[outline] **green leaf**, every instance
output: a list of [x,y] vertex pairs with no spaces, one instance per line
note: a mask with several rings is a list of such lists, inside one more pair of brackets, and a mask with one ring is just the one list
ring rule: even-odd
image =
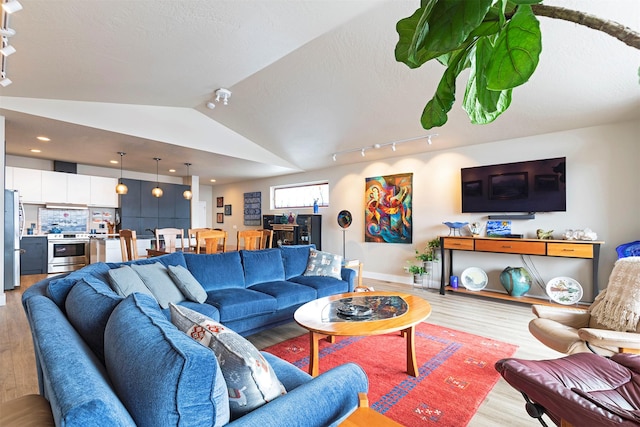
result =
[[493,0],[435,0],[426,3],[425,7],[419,9],[410,17],[399,21],[396,28],[400,38],[395,50],[396,60],[404,63],[412,68],[416,68],[424,63],[445,53],[460,49],[473,31],[480,25],[491,6]]
[[429,30],[429,26],[428,19],[432,9],[438,0],[427,0],[423,6],[415,11],[414,14],[399,21],[396,25],[396,30],[399,35],[399,40],[395,49],[395,56],[397,61],[404,63],[411,68],[416,68],[424,63],[416,60],[418,53],[418,45],[423,43],[425,37]]
[[487,89],[486,84],[485,69],[493,50],[493,46],[488,38],[479,39],[475,47],[475,54],[471,59],[471,71],[464,97],[463,106],[468,116],[473,124],[486,124],[492,122],[508,108],[511,101],[512,89],[501,91],[494,91]]
[[519,5],[530,5],[535,4],[542,3],[542,0],[510,0],[510,2]]
[[539,57],[542,47],[539,23],[532,11],[530,6],[524,5],[518,7],[517,11],[501,32],[498,38],[490,61],[486,71],[488,88],[497,91],[509,89],[520,85],[528,81],[538,65]]
[[444,125],[448,119],[447,114],[451,109],[455,100],[455,96],[456,78],[462,71],[470,66],[470,56],[473,52],[472,46],[467,46],[466,48],[458,51],[451,55],[448,62],[448,67],[445,71],[440,81],[435,94],[425,107],[421,117],[421,123],[424,129],[431,129],[431,128]]

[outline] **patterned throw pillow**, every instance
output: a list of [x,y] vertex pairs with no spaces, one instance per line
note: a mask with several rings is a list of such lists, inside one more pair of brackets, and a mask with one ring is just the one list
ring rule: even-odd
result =
[[337,279],[341,279],[341,271],[343,256],[332,254],[327,252],[319,251],[312,248],[310,251],[306,270],[304,274],[306,276],[329,276]]
[[228,329],[221,324],[197,312],[184,307],[170,304],[171,320],[176,327],[197,341],[213,350],[220,366],[227,385],[229,395],[231,418],[236,419],[287,392],[276,376],[270,365],[260,352],[247,340],[238,334]]

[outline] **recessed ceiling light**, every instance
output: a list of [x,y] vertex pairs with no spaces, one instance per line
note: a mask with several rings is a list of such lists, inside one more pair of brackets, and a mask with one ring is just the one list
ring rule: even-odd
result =
[[113,164],[117,164],[120,163],[116,160],[110,160],[110,163]]
[[38,136],[37,139],[41,141],[47,142],[51,139],[45,136]]
[[41,150],[39,149],[30,149],[30,152],[35,153],[41,153]]
[[216,179],[211,179],[210,182],[216,182]]
[[174,169],[169,169],[170,174],[171,173],[175,173],[177,171]]

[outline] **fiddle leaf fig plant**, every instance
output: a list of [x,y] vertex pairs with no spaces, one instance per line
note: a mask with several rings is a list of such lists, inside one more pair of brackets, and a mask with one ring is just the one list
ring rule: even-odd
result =
[[395,50],[395,59],[411,68],[417,68],[434,59],[446,67],[433,97],[426,104],[421,117],[421,123],[425,130],[444,125],[455,101],[456,79],[466,68],[470,70],[462,105],[473,124],[486,124],[492,122],[508,108],[511,102],[513,89],[527,82],[536,70],[542,49],[542,36],[537,15],[571,21],[609,34],[631,46],[640,49],[640,34],[616,23],[598,18],[591,15],[558,7],[542,5],[540,0],[421,0],[421,5],[414,14],[399,21],[396,26],[399,37]]

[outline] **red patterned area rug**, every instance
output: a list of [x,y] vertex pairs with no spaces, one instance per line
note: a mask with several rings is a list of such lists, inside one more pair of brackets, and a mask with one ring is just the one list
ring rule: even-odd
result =
[[[499,359],[513,356],[518,346],[491,339],[422,322],[416,328],[416,352],[420,375],[416,378],[406,374],[406,341],[399,333],[366,337],[338,337],[333,345],[322,339],[320,343],[320,373],[346,362],[356,362],[367,372],[370,386],[368,394],[370,407],[405,426],[462,426],[467,425],[489,392],[500,378],[493,364]],[[308,333],[267,348],[264,350],[290,362],[304,370],[308,370],[310,344]]]

